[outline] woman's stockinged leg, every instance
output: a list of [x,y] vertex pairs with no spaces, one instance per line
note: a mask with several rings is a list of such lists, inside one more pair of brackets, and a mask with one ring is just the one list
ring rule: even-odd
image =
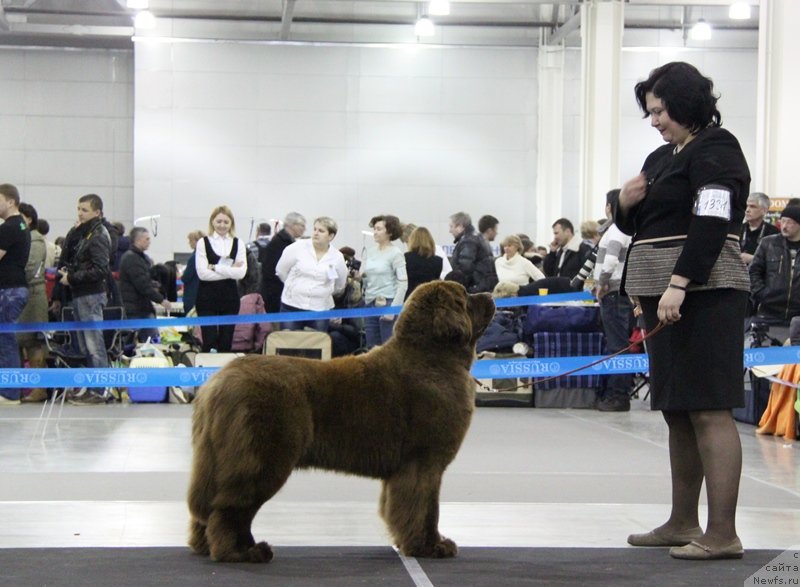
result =
[[711,546],[720,546],[728,544],[737,537],[735,519],[742,465],[742,454],[740,437],[730,410],[709,410],[690,413],[705,476],[708,506],[708,523],[702,543]]
[[671,531],[680,531],[699,526],[698,509],[699,497],[703,481],[704,471],[697,440],[690,416],[688,412],[666,412],[662,413],[669,430],[669,450],[672,486],[672,507],[670,517],[661,529]]

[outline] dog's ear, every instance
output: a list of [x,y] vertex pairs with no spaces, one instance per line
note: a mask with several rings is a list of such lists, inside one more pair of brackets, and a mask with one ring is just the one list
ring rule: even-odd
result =
[[464,287],[457,283],[445,281],[434,281],[423,284],[416,288],[406,301],[395,326],[392,340],[403,341],[420,344],[433,340],[442,343],[456,343],[469,344],[473,334],[472,314],[468,301],[469,297]]
[[431,334],[433,338],[442,341],[451,341],[465,344],[469,342],[472,336],[472,324],[467,302],[467,294],[463,287],[449,284],[437,290],[438,296],[438,302],[434,308],[431,324]]

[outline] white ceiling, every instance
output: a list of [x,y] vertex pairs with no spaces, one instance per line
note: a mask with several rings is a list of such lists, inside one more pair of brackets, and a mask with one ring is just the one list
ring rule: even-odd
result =
[[[408,0],[149,0],[150,10],[157,18],[155,31],[135,31],[142,36],[167,36],[171,38],[212,38],[218,40],[391,43],[413,40],[413,25],[418,15],[425,12],[427,3]],[[132,48],[134,11],[126,7],[126,0],[0,0],[0,45]],[[451,0],[450,16],[433,17],[437,27],[437,37],[424,41],[444,44],[527,45],[534,46],[548,42],[553,35],[577,43],[578,15],[584,0]],[[751,20],[735,21],[728,19],[729,0],[628,0],[625,4],[625,26],[629,29],[682,30],[702,17],[718,30],[758,30],[758,0],[747,0],[753,7]]]

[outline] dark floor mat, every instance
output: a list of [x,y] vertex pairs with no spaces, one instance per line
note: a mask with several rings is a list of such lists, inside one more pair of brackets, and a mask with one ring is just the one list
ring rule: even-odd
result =
[[[415,587],[398,554],[386,547],[275,547],[275,559],[267,565],[213,563],[207,558],[191,554],[187,548],[78,548],[0,549],[0,586],[94,587],[104,585],[117,587],[182,586],[202,587],[207,585],[231,587],[271,585],[282,587],[357,586]],[[417,560],[434,587],[498,587],[524,585],[615,585],[723,586],[740,585],[781,552],[777,551],[748,551],[743,560],[699,562],[679,561],[670,558],[666,549],[532,548],[463,548],[455,560]]]
[[526,585],[546,585],[661,586],[724,586],[743,585],[745,580],[778,555],[781,551],[763,550],[747,551],[743,559],[715,561],[684,561],[671,558],[667,549],[638,548],[461,548],[458,559],[444,560],[418,560],[434,587],[496,587]]
[[341,587],[364,586],[415,587],[397,554],[389,547],[286,548],[274,547],[275,558],[269,564],[221,564],[191,553],[188,548],[84,548],[0,549],[0,585],[11,587],[100,587],[190,587],[214,586],[231,587],[258,586],[295,587],[330,586]]

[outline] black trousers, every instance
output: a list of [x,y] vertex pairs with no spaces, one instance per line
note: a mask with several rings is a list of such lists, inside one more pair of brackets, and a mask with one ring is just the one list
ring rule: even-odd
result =
[[[210,316],[238,315],[240,304],[236,282],[237,281],[230,279],[219,281],[200,281],[195,308],[199,317]],[[211,325],[201,326],[202,340],[202,352],[210,352],[213,348],[218,352],[231,352],[234,331],[235,325]]]

